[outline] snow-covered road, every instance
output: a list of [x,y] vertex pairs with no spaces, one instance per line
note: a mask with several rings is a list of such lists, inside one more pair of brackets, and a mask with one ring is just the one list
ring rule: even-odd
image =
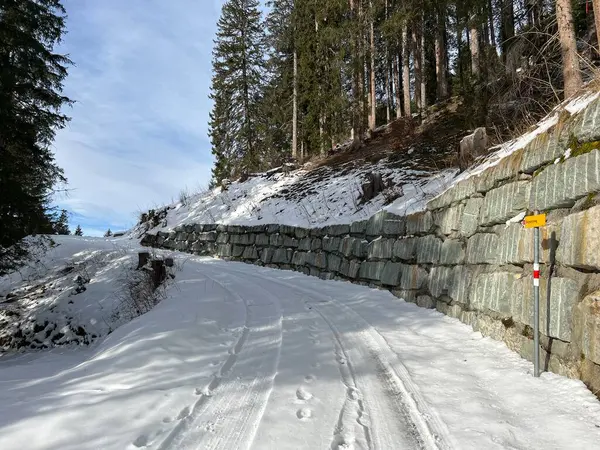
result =
[[85,351],[55,351],[0,359],[0,449],[99,449],[295,449],[506,449],[600,449],[600,403],[580,382],[549,374],[534,380],[531,365],[500,344],[443,315],[398,300],[389,293],[340,282],[327,282],[295,273],[180,255],[185,261],[168,298],[149,313],[118,329],[96,347]]

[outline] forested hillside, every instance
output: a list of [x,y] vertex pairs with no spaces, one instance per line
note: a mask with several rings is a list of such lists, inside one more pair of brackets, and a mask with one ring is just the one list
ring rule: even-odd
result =
[[213,173],[213,183],[295,159],[300,160],[325,154],[340,143],[352,140],[357,148],[380,126],[400,117],[417,122],[432,111],[431,107],[456,96],[461,97],[465,129],[486,125],[498,138],[506,138],[534,123],[562,99],[576,93],[584,82],[593,77],[597,42],[592,5],[599,10],[600,2],[557,0],[327,0],[270,0],[263,10],[258,0],[227,0],[223,7],[213,54],[214,75],[212,88],[213,108],[209,129],[216,163]]

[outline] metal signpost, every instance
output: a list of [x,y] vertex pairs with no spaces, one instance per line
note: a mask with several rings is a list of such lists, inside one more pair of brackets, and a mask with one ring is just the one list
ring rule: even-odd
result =
[[534,297],[534,377],[540,377],[539,352],[539,300],[540,278],[540,268],[539,261],[540,257],[539,253],[540,243],[540,227],[545,226],[546,224],[546,214],[539,214],[525,217],[522,223],[526,229],[534,228],[534,256],[533,275]]

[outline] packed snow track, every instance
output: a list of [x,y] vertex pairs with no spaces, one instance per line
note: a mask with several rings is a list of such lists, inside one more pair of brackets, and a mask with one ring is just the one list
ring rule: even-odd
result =
[[0,447],[4,449],[158,449],[162,450],[215,449],[339,450],[596,448],[600,439],[600,407],[595,397],[580,382],[545,373],[539,380],[531,377],[531,365],[498,343],[482,337],[459,322],[394,298],[390,293],[339,282],[328,282],[291,272],[179,255],[184,262],[168,297],[151,312],[116,330],[96,347],[87,350],[38,353],[0,359]]

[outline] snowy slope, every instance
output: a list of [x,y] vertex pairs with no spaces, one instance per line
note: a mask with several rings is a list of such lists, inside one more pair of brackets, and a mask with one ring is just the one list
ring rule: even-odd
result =
[[[138,236],[144,232],[169,231],[183,224],[210,223],[255,225],[260,224],[281,224],[306,227],[315,227],[367,219],[383,208],[395,214],[409,214],[423,210],[427,202],[462,180],[480,173],[525,146],[537,136],[555,125],[561,112],[565,110],[572,114],[578,113],[599,96],[598,92],[586,94],[560,105],[533,129],[517,139],[505,143],[493,149],[490,155],[472,168],[459,174],[458,169],[449,168],[437,170],[418,164],[418,155],[397,155],[401,162],[393,163],[385,159],[375,164],[365,162],[355,165],[351,162],[341,167],[297,170],[290,173],[263,174],[243,182],[233,182],[226,191],[220,187],[183,197],[180,201],[163,208],[164,214],[156,227],[148,230],[149,224],[142,224],[133,230],[133,235]],[[379,173],[390,187],[367,203],[360,202],[362,184],[369,173]]]
[[0,359],[0,448],[4,450],[173,449],[273,449],[277,450],[439,448],[468,449],[593,449],[600,443],[600,404],[581,382],[546,373],[539,379],[533,378],[531,365],[500,344],[441,314],[403,302],[388,293],[341,282],[327,282],[294,273],[191,257],[185,261],[167,298],[153,310],[116,330],[95,348],[84,350],[55,350]]
[[40,239],[34,247],[34,256],[29,263],[18,271],[0,278],[0,351],[5,350],[43,349],[57,346],[89,344],[98,338],[104,336],[120,324],[115,314],[119,299],[118,293],[124,282],[124,276],[137,262],[137,251],[142,248],[134,241],[127,239],[110,239],[67,236],[54,236]]

